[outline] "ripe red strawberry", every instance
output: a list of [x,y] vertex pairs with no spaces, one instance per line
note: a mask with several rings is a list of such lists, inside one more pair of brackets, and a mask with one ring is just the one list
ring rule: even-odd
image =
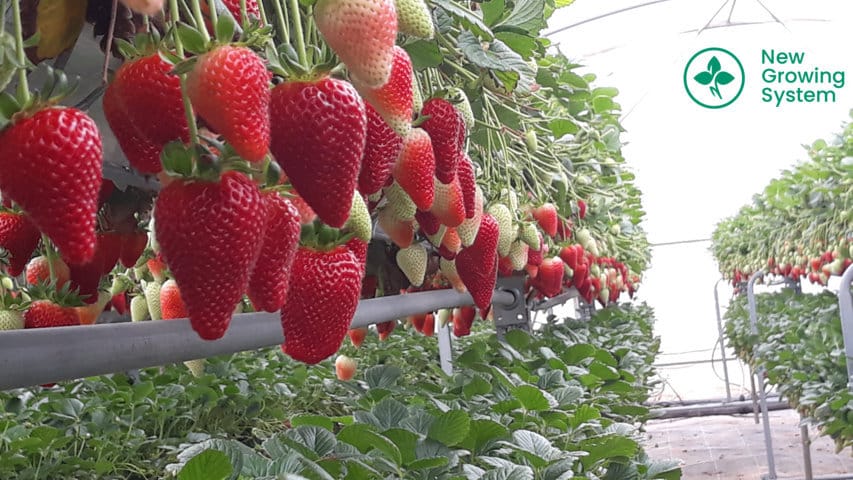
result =
[[33,301],[24,313],[25,328],[40,328],[57,327],[79,325],[79,319],[75,311],[72,307],[65,307],[50,300],[44,299]]
[[143,231],[137,231],[122,235],[120,254],[120,262],[124,267],[129,268],[134,267],[142,254],[147,244],[148,240],[147,232]]
[[356,77],[353,81],[354,85],[365,100],[372,105],[392,129],[402,137],[406,137],[411,128],[411,124],[413,113],[413,76],[412,63],[407,51],[396,45],[393,49],[393,64],[388,81],[380,87],[374,88],[361,84]]
[[[48,258],[42,255],[34,258],[26,265],[26,280],[28,285],[36,285],[42,283],[47,283],[50,279],[50,268]],[[61,288],[69,281],[70,275],[69,267],[60,257],[55,257],[53,261],[54,272],[56,277],[56,287]]]
[[448,227],[458,227],[466,218],[466,211],[464,203],[462,191],[459,180],[454,173],[451,182],[446,184],[441,182],[436,179],[435,184],[435,195],[431,211],[442,224]]
[[122,292],[111,297],[110,302],[112,307],[119,315],[123,315],[127,313],[128,309],[127,296],[126,292]]
[[6,269],[9,275],[15,277],[22,273],[33,252],[38,245],[40,238],[40,233],[33,223],[24,215],[0,210],[0,246],[8,252],[8,265]]
[[173,140],[189,141],[189,130],[181,96],[180,78],[170,73],[174,66],[163,60],[157,52],[126,62],[118,69],[104,96],[104,112],[108,122],[131,165],[139,172],[145,174],[156,174],[162,170],[160,156],[163,146]]
[[368,248],[369,244],[357,237],[354,237],[347,241],[346,246],[354,255],[359,266],[363,278],[367,262]]
[[339,380],[348,381],[354,377],[357,367],[357,361],[344,355],[340,355],[336,358],[335,365],[336,376]]
[[454,310],[453,317],[453,332],[456,337],[460,337],[470,335],[474,319],[477,311],[471,306],[464,306]]
[[483,217],[477,235],[473,244],[461,250],[455,258],[456,267],[460,277],[472,296],[476,305],[481,309],[485,309],[490,305],[497,274],[497,247],[499,231],[497,222],[493,216],[487,213]]
[[271,73],[267,70],[263,60],[249,48],[230,45],[222,45],[200,56],[187,78],[187,92],[193,106],[200,117],[226,140],[242,158],[254,162],[262,160],[269,150],[270,138],[270,119],[269,114]]
[[297,194],[290,198],[291,202],[297,209],[300,215],[301,223],[303,225],[312,223],[316,218],[316,214],[311,208],[305,201],[302,197]]
[[543,241],[540,236],[540,248],[536,249],[530,248],[528,252],[527,264],[531,266],[539,266],[544,258],[545,252],[544,253],[545,248],[544,239]]
[[348,218],[364,152],[367,133],[367,119],[364,103],[350,84],[341,80],[324,77],[314,82],[284,82],[273,89],[270,110],[272,132],[270,148],[273,155],[301,196],[322,221],[335,228],[341,228]]
[[[223,0],[223,3],[228,10],[232,15],[239,25],[242,23],[242,18],[240,4],[240,0]],[[246,12],[250,18],[260,19],[260,10],[258,4],[258,0],[245,0]]]
[[547,297],[553,297],[559,294],[562,289],[562,282],[564,270],[564,264],[560,257],[557,256],[544,259],[539,267],[538,273],[535,282],[536,287]]
[[240,300],[248,285],[249,276],[260,251],[264,222],[263,202],[258,187],[242,173],[227,171],[217,182],[177,179],[164,188],[157,197],[155,209],[156,235],[161,248],[161,253],[180,288],[193,329],[205,340],[217,339],[223,336],[230,322],[235,306]]
[[291,203],[275,191],[263,192],[262,197],[266,214],[266,226],[259,255],[249,280],[247,295],[256,309],[271,312],[279,311],[287,299],[288,278],[300,237],[300,214]]
[[437,234],[442,224],[436,216],[430,211],[425,211],[417,210],[415,214],[415,218],[417,221],[420,228],[425,235],[430,236]]
[[531,212],[534,218],[542,229],[544,233],[550,237],[554,238],[557,234],[558,218],[556,206],[551,203],[544,203],[543,205],[533,208]]
[[314,7],[314,17],[317,28],[326,42],[346,66],[352,76],[367,86],[375,88],[382,86],[388,81],[391,73],[397,30],[397,17],[393,0],[318,0]]
[[163,259],[162,254],[157,254],[155,257],[151,258],[146,261],[146,265],[148,269],[154,278],[157,282],[161,283],[165,281],[165,275],[166,265]]
[[424,325],[426,320],[426,313],[420,313],[422,314],[417,314],[409,316],[408,320],[410,321],[413,328],[418,332],[423,333],[424,329]]
[[299,247],[291,272],[291,283],[287,301],[281,312],[281,320],[285,338],[282,351],[296,360],[311,364],[316,364],[337,352],[355,314],[361,287],[361,269],[351,251],[346,246],[340,246],[328,251],[321,251],[308,247]]
[[466,213],[466,218],[473,218],[476,214],[476,184],[474,166],[467,154],[463,152],[462,157],[458,160],[456,173],[459,181]]
[[360,328],[351,329],[347,332],[351,342],[356,348],[360,348],[369,330],[365,327],[358,327]]
[[69,264],[69,283],[71,291],[76,291],[84,303],[91,305],[97,301],[98,297],[98,291],[103,273],[104,257],[102,249],[98,249],[90,262],[83,264]]
[[0,133],[0,190],[23,209],[36,227],[49,237],[68,263],[85,263],[93,257],[96,243],[95,230],[98,194],[102,179],[102,144],[95,122],[82,111],[66,107],[50,107],[41,110],[18,121]]
[[188,315],[185,304],[182,298],[180,290],[175,280],[169,279],[160,287],[160,298],[161,318],[165,320],[172,319],[186,318]]
[[367,117],[367,131],[365,147],[358,179],[358,189],[361,194],[369,195],[379,191],[386,183],[390,176],[392,167],[402,149],[403,139],[392,129],[372,106],[366,102],[365,106]]
[[428,337],[433,337],[435,332],[435,317],[433,313],[429,313],[425,315],[421,332]]
[[123,239],[121,235],[115,232],[99,232],[97,235],[97,248],[102,261],[102,267],[101,274],[107,274],[112,270],[118,262],[121,251]]
[[439,98],[433,98],[426,101],[421,111],[421,115],[430,117],[420,126],[431,136],[435,159],[435,175],[443,183],[450,183],[457,170],[457,165],[463,149],[465,129],[464,120],[461,114],[449,101]]
[[397,325],[397,320],[392,320],[390,321],[384,322],[376,324],[376,327],[380,341],[385,341],[395,329]]
[[578,216],[580,219],[584,219],[586,214],[587,207],[586,203],[582,200],[578,200],[577,202],[578,210]]
[[432,207],[435,193],[434,174],[436,163],[430,136],[426,131],[420,128],[413,128],[409,134],[404,140],[402,150],[392,170],[394,178],[411,198],[419,209],[427,211]]

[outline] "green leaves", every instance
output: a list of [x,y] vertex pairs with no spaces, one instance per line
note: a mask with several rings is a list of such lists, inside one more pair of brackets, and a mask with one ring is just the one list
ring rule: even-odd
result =
[[178,476],[178,480],[223,480],[229,477],[232,472],[232,466],[227,456],[222,452],[215,450],[206,450],[192,458],[181,470]]
[[451,410],[438,416],[432,424],[429,430],[428,438],[438,441],[448,446],[454,446],[460,444],[468,436],[470,427],[470,417],[464,411],[458,410]]

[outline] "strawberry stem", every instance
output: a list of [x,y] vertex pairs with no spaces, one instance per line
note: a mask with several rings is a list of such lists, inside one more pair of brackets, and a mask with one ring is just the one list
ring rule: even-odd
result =
[[[290,43],[290,35],[289,33],[287,13],[283,9],[281,4],[281,0],[274,0],[270,3],[272,3],[275,13],[278,24],[278,29],[282,37],[282,41],[285,45]],[[260,4],[264,2],[259,2]]]
[[307,69],[308,66],[307,61],[307,53],[304,34],[302,26],[302,18],[299,8],[299,0],[289,0],[289,8],[293,13],[293,26],[295,31],[294,33],[296,44],[296,49],[300,64]]
[[[50,283],[55,285],[57,278],[54,266],[54,259],[56,256],[56,252],[47,236],[43,234],[42,237],[42,242],[45,248],[45,256],[47,260],[49,272]],[[18,3],[16,1],[12,3]]]
[[[186,91],[186,74],[180,75],[181,94],[185,113],[188,124],[190,139],[190,143],[194,145],[198,143],[198,131],[192,106]],[[171,14],[171,22],[174,27],[178,24],[180,17],[180,12],[178,6],[177,0],[169,0],[169,7]],[[174,38],[176,53],[180,58],[184,58],[184,50],[180,36],[176,34]]]
[[12,0],[12,6],[15,35],[16,59],[21,66],[18,71],[19,79],[17,87],[17,93],[21,103],[26,104],[30,102],[31,96],[29,89],[27,76],[26,59],[23,43],[24,44],[21,17],[20,4],[20,0]]
[[[195,20],[196,26],[201,34],[203,39],[206,45],[210,41],[210,37],[204,21],[204,17],[201,8],[199,0],[192,0],[190,1],[192,13]],[[215,29],[215,22],[214,27]]]
[[[246,0],[239,0],[240,14],[240,23],[244,28],[248,23],[248,15],[247,11]],[[257,3],[263,3],[261,0]]]
[[216,0],[209,0],[208,5],[209,5],[211,26],[212,25],[215,32],[218,20],[217,4]]
[[105,47],[104,62],[102,70],[102,84],[106,85],[108,82],[108,75],[112,46],[114,38],[116,18],[117,12],[118,0],[112,0],[111,5],[111,9],[110,20],[107,33]]

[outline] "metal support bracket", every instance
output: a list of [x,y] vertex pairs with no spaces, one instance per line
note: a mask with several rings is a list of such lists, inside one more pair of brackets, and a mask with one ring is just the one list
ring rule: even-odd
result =
[[850,286],[853,281],[853,264],[842,274],[838,295],[841,323],[847,364],[848,388],[853,393],[853,294],[851,294]]
[[592,317],[596,310],[594,301],[591,303],[587,303],[582,299],[578,297],[578,304],[577,309],[579,320],[585,321],[589,321]]
[[727,360],[725,345],[725,335],[721,315],[718,289],[720,282],[724,280],[721,278],[715,283],[714,290],[714,295],[716,311],[716,315],[718,334],[718,341],[721,353],[722,365],[724,374],[726,394],[727,401],[731,402],[732,400]]
[[523,294],[524,286],[524,278],[520,276],[513,276],[509,277],[500,277],[497,279],[496,292],[507,292],[514,295],[514,301],[510,304],[492,303],[496,333],[499,339],[502,339],[507,332],[511,330],[523,330],[527,332],[531,330],[529,311]]
[[[762,418],[765,445],[768,467],[768,480],[777,480],[770,425],[765,386],[765,370],[763,366],[759,365],[755,372],[758,378],[758,383],[757,387],[759,396]],[[747,287],[747,292],[751,329],[754,335],[758,335],[757,311],[754,287],[756,281],[764,276],[764,272],[761,269],[753,274],[749,280]],[[756,345],[755,350],[759,347]]]

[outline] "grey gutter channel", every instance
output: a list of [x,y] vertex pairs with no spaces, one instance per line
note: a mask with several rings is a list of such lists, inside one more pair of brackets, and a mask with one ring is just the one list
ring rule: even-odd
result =
[[[753,405],[751,400],[724,403],[724,404],[692,406],[682,406],[654,409],[650,411],[650,418],[656,420],[691,417],[700,417],[716,415],[724,415],[749,414],[753,413]],[[791,408],[787,402],[778,400],[767,402],[766,407],[766,411],[785,410]]]
[[[7,331],[0,335],[0,390],[30,386],[130,370],[280,345],[284,340],[279,313],[263,313],[236,314],[223,338],[213,341],[204,341],[192,330],[188,319],[131,323],[127,322],[66,327]],[[360,327],[392,320],[419,313],[474,304],[471,296],[451,289],[413,293],[360,301],[351,326]],[[516,293],[505,291],[494,291],[493,304],[511,305],[515,300]]]

